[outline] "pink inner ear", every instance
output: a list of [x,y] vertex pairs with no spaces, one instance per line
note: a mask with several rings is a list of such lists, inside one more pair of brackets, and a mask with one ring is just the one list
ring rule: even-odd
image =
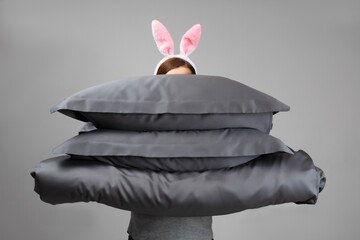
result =
[[195,49],[197,46],[200,39],[201,33],[201,26],[200,24],[196,24],[185,33],[182,38],[180,45],[180,49],[182,54],[184,55],[188,55],[192,53]]
[[173,54],[174,50],[174,45],[173,40],[171,36],[163,24],[157,20],[153,20],[152,23],[152,30],[155,41],[160,52],[168,56]]

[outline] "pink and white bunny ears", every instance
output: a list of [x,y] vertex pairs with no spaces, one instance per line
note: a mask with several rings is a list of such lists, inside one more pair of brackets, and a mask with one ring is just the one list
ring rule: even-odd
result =
[[157,20],[152,20],[152,33],[158,48],[161,53],[166,56],[157,64],[154,73],[156,76],[158,69],[162,63],[171,58],[177,57],[183,59],[191,64],[194,68],[196,73],[197,73],[196,67],[194,63],[190,60],[188,56],[194,51],[197,46],[200,39],[201,33],[201,25],[197,24],[191,27],[183,36],[180,43],[180,54],[174,55],[174,44],[173,40],[171,36],[163,24]]

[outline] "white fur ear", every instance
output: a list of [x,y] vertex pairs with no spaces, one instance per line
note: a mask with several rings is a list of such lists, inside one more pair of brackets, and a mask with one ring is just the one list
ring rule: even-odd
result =
[[152,23],[152,33],[158,48],[160,52],[166,56],[173,55],[174,51],[174,44],[173,40],[171,36],[163,24],[157,20],[153,20]]
[[197,46],[200,39],[201,33],[201,26],[200,24],[196,24],[187,31],[183,36],[181,40],[180,47],[180,54],[185,55],[185,56],[189,55],[194,51]]

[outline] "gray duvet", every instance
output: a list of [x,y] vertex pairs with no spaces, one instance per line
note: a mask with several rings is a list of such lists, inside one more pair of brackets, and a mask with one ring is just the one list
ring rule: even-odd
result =
[[96,161],[72,158],[66,155],[59,156],[42,161],[30,172],[35,181],[35,190],[43,201],[52,204],[56,204],[93,201],[117,208],[147,214],[173,216],[205,216],[222,215],[277,204],[293,202],[297,204],[315,204],[319,193],[324,188],[326,180],[324,173],[320,168],[316,167],[308,154],[301,150],[292,152],[295,154],[280,152],[262,155],[253,160],[238,166],[199,172],[175,172],[138,170],[130,168],[123,168]]

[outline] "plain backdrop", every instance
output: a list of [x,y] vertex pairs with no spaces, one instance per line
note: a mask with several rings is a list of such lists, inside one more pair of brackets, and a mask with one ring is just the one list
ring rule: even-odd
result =
[[156,65],[163,57],[157,49],[151,33],[151,21],[158,18],[167,28],[175,41],[175,54],[179,52],[180,39],[187,29],[199,22],[202,26],[202,35],[198,48],[190,56],[197,66],[199,74],[224,76],[238,81],[271,95],[289,105],[292,110],[274,115],[274,127],[270,134],[279,138],[293,149],[306,151],[326,174],[327,184],[316,205],[299,205],[289,203],[213,217],[214,240],[265,239],[319,240],[360,239],[360,215],[359,160],[357,152],[360,148],[359,108],[360,72],[360,1],[341,0],[337,1],[268,1],[198,1],[105,1],[0,0],[0,227],[0,240],[98,240],[127,240],[126,231],[129,219],[129,212],[93,202],[53,205],[42,202],[34,190],[34,182],[29,172],[41,161],[54,156],[51,152],[53,148],[77,133],[83,123],[58,113],[50,114],[51,107],[72,94],[87,87],[128,76],[152,75]]

